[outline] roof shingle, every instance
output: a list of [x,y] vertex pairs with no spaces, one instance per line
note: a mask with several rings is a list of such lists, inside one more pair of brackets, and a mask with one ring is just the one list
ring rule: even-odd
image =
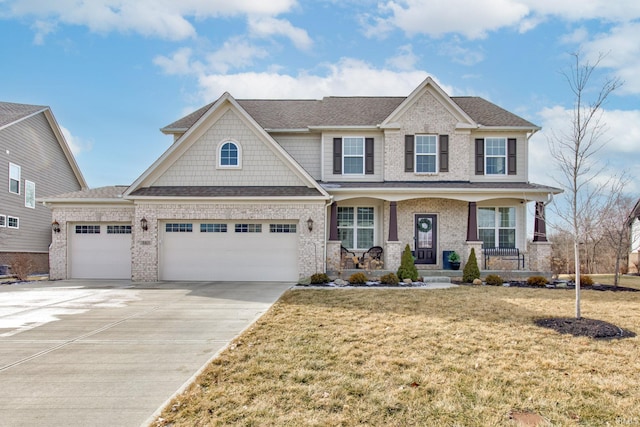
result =
[[48,108],[45,106],[32,105],[4,102],[0,102],[0,128],[30,115]]

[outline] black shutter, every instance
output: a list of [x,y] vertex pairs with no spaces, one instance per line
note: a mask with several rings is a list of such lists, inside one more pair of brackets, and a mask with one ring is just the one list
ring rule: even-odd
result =
[[365,174],[374,174],[374,138],[365,138]]
[[405,135],[405,172],[414,172],[414,135]]
[[476,163],[475,168],[475,175],[484,175],[484,139],[475,139],[475,159]]
[[342,174],[342,138],[333,138],[333,173],[338,175]]
[[448,149],[449,135],[439,135],[439,153],[440,157],[439,162],[439,172],[448,172],[449,168],[448,167],[449,162],[448,153]]
[[507,155],[508,171],[508,175],[517,175],[517,151],[516,147],[517,145],[517,141],[514,137],[514,139],[508,139]]

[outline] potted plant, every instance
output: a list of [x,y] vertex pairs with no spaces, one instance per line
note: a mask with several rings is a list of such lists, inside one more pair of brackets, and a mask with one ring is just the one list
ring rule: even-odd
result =
[[450,265],[453,270],[459,270],[461,261],[460,262],[460,257],[455,250],[449,254],[448,259]]

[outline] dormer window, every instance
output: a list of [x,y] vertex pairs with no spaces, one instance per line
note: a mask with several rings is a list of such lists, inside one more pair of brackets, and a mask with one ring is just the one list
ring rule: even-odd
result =
[[224,141],[219,145],[218,152],[218,168],[241,168],[241,151],[240,146],[238,143],[231,141]]

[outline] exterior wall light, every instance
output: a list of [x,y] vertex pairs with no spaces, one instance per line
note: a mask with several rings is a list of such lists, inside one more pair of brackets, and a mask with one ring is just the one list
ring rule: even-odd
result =
[[143,217],[140,221],[140,225],[143,231],[147,231],[148,229],[148,221]]
[[53,221],[51,225],[52,231],[55,233],[59,233],[61,231],[59,223],[57,221]]
[[313,230],[313,226],[314,222],[313,219],[309,218],[307,221],[307,224],[309,232],[311,232]]

